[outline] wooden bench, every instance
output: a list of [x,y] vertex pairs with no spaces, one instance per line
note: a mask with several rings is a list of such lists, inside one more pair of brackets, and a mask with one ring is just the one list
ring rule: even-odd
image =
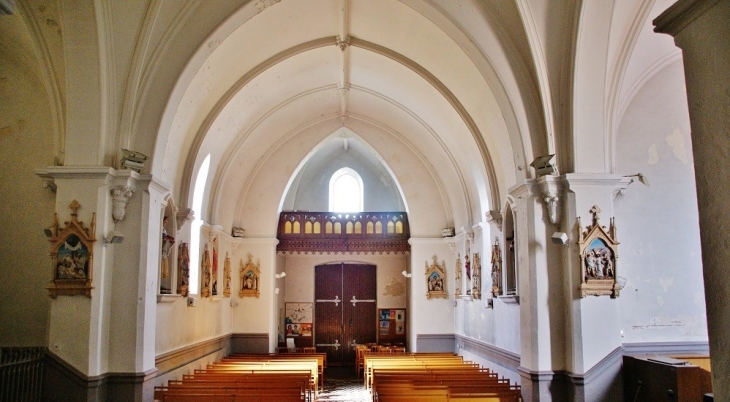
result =
[[281,355],[271,354],[234,354],[226,357],[220,360],[219,363],[261,362],[276,361],[285,361],[289,362],[317,360],[318,373],[320,389],[323,387],[325,370],[327,366],[326,353],[298,353],[296,354],[285,354]]
[[381,402],[404,401],[408,400],[473,402],[482,401],[522,401],[520,388],[505,379],[499,379],[496,374],[474,363],[463,361],[461,357],[448,354],[441,355],[389,356],[371,356],[366,359],[365,368],[365,387],[370,386],[374,401]]

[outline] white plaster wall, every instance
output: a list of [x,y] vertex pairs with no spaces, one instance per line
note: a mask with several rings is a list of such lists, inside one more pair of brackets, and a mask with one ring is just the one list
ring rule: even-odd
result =
[[[238,259],[233,257],[232,242],[231,238],[219,232],[219,269],[221,277],[218,284],[222,285],[222,274],[226,251],[231,254],[231,298],[222,297],[223,287],[219,287],[219,296],[206,298],[200,297],[199,290],[202,286],[202,277],[195,296],[197,300],[197,306],[191,308],[187,304],[187,297],[181,297],[171,303],[158,303],[156,313],[155,355],[159,355],[191,344],[231,333],[233,324],[231,301],[233,297],[238,298],[237,285],[240,282],[237,277],[238,271]],[[209,239],[210,226],[202,226],[201,231],[201,241],[199,248],[201,258],[205,242]],[[189,225],[187,223],[176,240],[176,246],[182,241],[189,242]],[[190,261],[190,270],[196,270],[201,271],[200,261]]]
[[[492,285],[491,274],[491,257],[494,238],[489,226],[485,224],[475,225],[473,230],[474,234],[470,258],[473,272],[475,267],[474,254],[479,252],[481,261],[481,300],[466,296],[457,301],[455,312],[457,319],[455,327],[456,333],[515,352],[519,354],[519,310],[498,300],[494,300],[495,308],[487,308],[488,299],[492,298],[491,289]],[[451,265],[455,265],[455,256]]]
[[324,164],[317,166],[316,172],[305,168],[296,180],[296,193],[291,191],[287,196],[284,209],[290,209],[304,211],[329,211],[329,187],[330,179],[335,172],[341,168],[346,167],[352,168],[360,175],[363,182],[364,196],[363,211],[373,212],[378,211],[399,211],[404,210],[394,181],[387,171],[381,167],[371,165],[360,156],[351,151],[346,153],[344,149]]
[[[409,316],[410,331],[409,340],[412,349],[415,349],[417,336],[423,334],[454,334],[453,280],[449,277],[453,273],[453,261],[450,265],[447,260],[455,261],[452,257],[452,253],[444,238],[411,238],[411,265],[410,292],[411,312]],[[446,288],[449,298],[445,299],[437,298],[427,299],[427,292],[426,270],[433,262],[434,254],[439,264],[443,261],[447,268],[446,282],[452,287]],[[448,267],[452,267],[449,272]]]
[[[0,53],[0,162],[0,200],[3,212],[0,216],[0,224],[5,229],[0,236],[0,273],[4,279],[0,283],[0,316],[4,322],[13,325],[2,325],[0,332],[0,346],[45,346],[47,342],[50,307],[50,300],[45,289],[51,278],[51,268],[50,247],[42,229],[51,226],[53,219],[55,196],[51,190],[42,188],[40,179],[34,174],[34,169],[40,169],[53,164],[53,149],[54,143],[51,114],[44,89],[28,67],[12,63],[13,59]],[[5,20],[21,16],[4,16]]]
[[707,335],[698,216],[689,121],[683,69],[681,61],[677,61],[658,73],[638,91],[622,120],[616,140],[617,166],[620,172],[627,174],[642,172],[650,179],[650,188],[636,182],[629,187],[626,195],[617,197],[615,202],[620,248],[620,262],[616,274],[627,279],[619,300],[621,311],[621,324],[625,342],[688,341],[707,341]]
[[[274,277],[277,266],[277,259],[275,249],[276,239],[260,238],[262,239],[244,238],[234,252],[232,258],[232,266],[235,267],[232,282],[232,293],[231,297],[237,299],[239,305],[233,309],[231,316],[233,333],[268,333],[271,341],[276,339],[276,322],[277,318],[276,301],[278,296],[273,292],[278,283]],[[241,260],[246,264],[250,253],[254,264],[258,264],[261,272],[259,279],[260,296],[239,298],[238,291],[241,287],[239,269]]]

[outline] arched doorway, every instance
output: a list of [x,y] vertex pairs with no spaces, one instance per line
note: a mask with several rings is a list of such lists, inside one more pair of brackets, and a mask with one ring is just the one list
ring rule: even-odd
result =
[[326,352],[329,366],[353,365],[355,358],[355,344],[375,343],[377,339],[377,324],[376,309],[377,305],[376,266],[370,264],[338,263],[315,266],[315,278],[314,341],[318,352]]

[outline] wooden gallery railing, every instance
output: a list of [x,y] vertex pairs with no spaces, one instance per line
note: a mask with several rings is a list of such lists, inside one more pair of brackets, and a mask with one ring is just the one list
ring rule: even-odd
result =
[[372,252],[385,253],[395,253],[410,252],[408,241],[410,234],[407,214],[403,212],[372,212],[350,213],[310,212],[294,212],[282,212],[279,218],[277,251],[298,253],[305,252],[316,252],[320,253],[343,252],[368,253]]

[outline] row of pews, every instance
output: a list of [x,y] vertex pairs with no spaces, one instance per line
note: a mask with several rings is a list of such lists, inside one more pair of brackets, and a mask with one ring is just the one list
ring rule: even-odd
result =
[[481,368],[478,364],[464,361],[462,356],[448,353],[428,353],[390,354],[366,352],[363,354],[364,366],[364,386],[370,389],[374,402],[403,402],[416,400],[426,402],[518,402],[522,400],[519,386],[510,384],[509,380],[501,379],[494,373],[485,368]]
[[323,385],[326,360],[326,353],[293,353],[291,354],[233,354],[213,364],[209,364],[205,369],[196,369],[193,374],[183,376],[182,380],[170,380],[166,386],[155,387],[154,395],[155,401],[180,402],[205,401],[216,402],[267,402],[271,401],[290,402],[315,402],[317,393]]

